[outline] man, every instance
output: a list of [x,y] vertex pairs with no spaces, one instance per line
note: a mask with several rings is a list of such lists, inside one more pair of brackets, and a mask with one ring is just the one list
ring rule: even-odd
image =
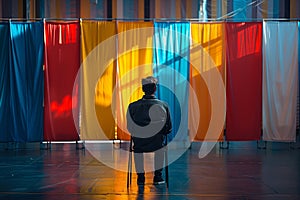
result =
[[142,89],[145,95],[140,99],[131,103],[128,108],[127,115],[127,129],[131,134],[133,142],[133,148],[136,171],[138,176],[137,181],[137,185],[144,185],[145,180],[144,163],[144,158],[143,153],[150,152],[154,152],[154,169],[155,167],[153,182],[155,184],[161,184],[165,182],[162,176],[162,171],[164,160],[164,150],[166,135],[170,133],[172,129],[172,125],[168,106],[164,101],[158,100],[155,96],[157,85],[157,79],[151,76],[142,79]]

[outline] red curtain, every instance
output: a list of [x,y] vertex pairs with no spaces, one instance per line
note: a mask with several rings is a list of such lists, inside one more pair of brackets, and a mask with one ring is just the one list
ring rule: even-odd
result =
[[79,22],[45,22],[45,86],[44,84],[45,91],[44,102],[45,106],[44,117],[44,141],[56,141],[79,140],[79,136],[76,127],[78,127],[79,94],[79,85],[75,82],[76,76],[80,66],[80,27]]
[[227,82],[226,86],[227,102],[226,125],[226,140],[231,141],[236,141],[259,140],[261,135],[262,113],[262,23],[258,22],[250,22],[244,23],[226,23],[226,77]]

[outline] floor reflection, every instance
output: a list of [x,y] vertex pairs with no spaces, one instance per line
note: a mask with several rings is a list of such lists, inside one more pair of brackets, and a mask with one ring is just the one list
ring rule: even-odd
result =
[[[194,144],[192,149],[187,150],[183,155],[169,166],[169,188],[164,185],[153,185],[153,172],[146,173],[146,183],[143,187],[136,184],[136,174],[132,173],[132,185],[127,189],[127,172],[111,168],[99,161],[87,150],[77,150],[74,144],[52,144],[51,150],[41,150],[38,145],[30,145],[20,148],[14,148],[10,149],[0,148],[0,199],[61,199],[65,200],[88,199],[169,199],[285,199],[300,199],[300,154],[299,149],[292,150],[287,146],[282,145],[279,149],[274,146],[266,150],[256,149],[256,143],[248,143],[251,145],[241,144],[231,144],[229,149],[221,149],[217,146],[208,156],[202,159],[198,158],[198,146]],[[127,166],[128,158],[117,149],[112,154],[123,160],[123,165]]]

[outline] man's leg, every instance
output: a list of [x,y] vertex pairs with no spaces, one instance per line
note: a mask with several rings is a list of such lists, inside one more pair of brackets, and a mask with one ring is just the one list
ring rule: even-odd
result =
[[153,184],[161,184],[165,182],[162,177],[162,171],[164,163],[164,151],[165,150],[161,149],[157,151],[155,151],[154,160],[154,165],[155,169],[153,182],[155,183]]
[[135,166],[138,177],[137,182],[138,185],[143,185],[145,181],[144,164],[144,158],[143,153],[134,153]]

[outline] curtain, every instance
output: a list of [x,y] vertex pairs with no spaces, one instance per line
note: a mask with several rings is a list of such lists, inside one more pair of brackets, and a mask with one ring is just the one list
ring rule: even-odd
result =
[[226,23],[226,76],[227,83],[226,86],[227,101],[226,124],[226,140],[230,141],[235,140],[239,141],[256,140],[260,140],[262,119],[262,101],[261,103],[262,95],[262,23],[256,22],[249,22],[247,23]]
[[9,23],[1,23],[0,26],[0,39],[1,37],[0,44],[0,128],[1,126],[0,135],[0,142],[4,142],[13,141],[12,137],[10,133],[10,108],[9,110],[10,101],[9,78],[10,60],[11,48],[10,50],[9,27]]
[[42,118],[43,114],[43,38],[43,22],[34,22],[22,23],[14,22],[10,24],[11,55],[11,59],[9,75],[10,81],[10,114],[11,112],[10,130],[12,135],[13,141],[22,142],[27,142],[42,141],[43,137],[43,122]]
[[[81,93],[81,131],[80,136],[82,140],[109,139],[115,139],[115,111],[112,107],[113,100],[115,100],[115,96],[112,94],[115,88],[116,76],[116,62],[112,60],[116,59],[116,36],[116,26],[116,22],[92,21],[84,21],[81,22],[81,56],[83,60],[82,64]],[[105,41],[110,45],[106,45]]]
[[77,140],[79,139],[78,130],[78,114],[79,103],[78,99],[79,91],[79,87],[75,80],[80,64],[80,44],[79,35],[80,27],[78,22],[46,22],[44,27],[45,29],[45,70],[44,74],[45,78],[45,87],[44,102],[45,106],[44,117],[44,141],[58,141]]
[[117,110],[117,138],[122,140],[126,140],[130,139],[126,126],[126,114],[129,103],[130,103],[139,99],[143,96],[142,88],[141,79],[153,74],[152,67],[152,48],[153,26],[153,22],[118,22],[118,59],[117,82],[116,97],[117,95],[117,102],[116,106]]
[[154,36],[153,68],[154,76],[158,78],[158,83],[157,94],[158,98],[169,104],[173,129],[169,136],[169,140],[174,139],[174,140],[183,141],[187,140],[188,132],[188,103],[189,89],[188,85],[189,75],[189,56],[190,34],[190,23],[173,22],[171,23],[165,22],[159,22],[154,24],[155,29]]
[[298,44],[298,26],[297,22],[264,22],[263,25],[263,99],[263,140],[270,141],[284,141],[286,142],[295,141],[296,137],[296,117],[297,101],[298,79],[298,46],[294,44]]
[[[223,139],[223,133],[225,113],[225,98],[224,83],[225,77],[224,62],[224,58],[223,54],[224,50],[224,38],[223,23],[191,23],[191,36],[192,40],[191,51],[190,82],[191,86],[196,95],[196,98],[189,98],[189,121],[190,139],[200,141],[217,141]],[[214,103],[217,97],[217,103],[221,106],[220,108]],[[199,110],[196,108],[198,104]]]

